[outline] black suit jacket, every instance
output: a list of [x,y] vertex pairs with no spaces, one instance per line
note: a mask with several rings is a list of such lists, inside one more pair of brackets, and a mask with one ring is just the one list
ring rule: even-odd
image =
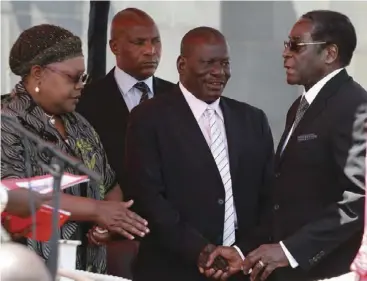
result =
[[300,266],[295,269],[286,268],[275,271],[274,276],[281,280],[315,280],[336,276],[347,272],[360,244],[363,226],[364,202],[364,169],[359,169],[356,173],[354,168],[355,164],[364,167],[365,151],[365,145],[359,146],[358,151],[351,151],[353,133],[360,134],[360,138],[365,140],[365,126],[356,120],[356,113],[367,104],[367,92],[349,76],[343,69],[324,86],[310,106],[292,135],[282,155],[280,151],[292,126],[300,99],[296,100],[290,109],[287,116],[286,127],[278,147],[276,156],[275,171],[273,223],[273,239],[277,242],[282,240],[287,248]]
[[[84,89],[82,96],[77,106],[76,110],[88,120],[95,129],[100,137],[107,155],[108,160],[113,170],[115,171],[118,182],[123,187],[125,180],[123,166],[124,160],[125,140],[126,128],[129,115],[129,111],[124,100],[114,77],[114,67],[104,78],[89,85]],[[153,87],[154,95],[158,96],[168,91],[174,84],[153,76]]]
[[[134,271],[134,281],[157,280],[193,281],[206,279],[198,272],[197,263],[199,254],[208,243],[221,245],[223,236],[225,192],[220,175],[210,150],[191,110],[178,86],[172,93],[148,101],[132,111],[127,133],[127,162],[128,184],[125,191],[126,196],[135,200],[135,210],[148,220],[151,233],[142,240]],[[265,115],[262,111],[247,104],[223,97],[220,103],[224,116],[229,152],[229,160],[234,198],[238,219],[238,230],[236,242],[245,254],[258,246],[259,235],[250,235],[260,219],[260,215],[267,204],[273,161],[273,144],[271,132]]]

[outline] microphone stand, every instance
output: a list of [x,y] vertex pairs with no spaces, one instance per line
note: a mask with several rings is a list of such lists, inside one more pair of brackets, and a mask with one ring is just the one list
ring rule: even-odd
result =
[[58,241],[60,237],[59,228],[59,220],[60,198],[61,184],[65,166],[65,163],[58,158],[55,157],[52,161],[50,172],[54,179],[53,184],[53,204],[54,210],[52,216],[52,227],[51,246],[50,257],[48,266],[49,266],[50,273],[53,278],[55,278],[57,274],[58,262],[59,249],[58,248]]
[[1,114],[1,118],[10,125],[24,137],[35,144],[39,152],[46,152],[53,155],[52,164],[49,166],[43,163],[39,163],[45,171],[49,172],[54,177],[53,186],[53,208],[54,208],[52,216],[52,236],[50,241],[51,251],[48,262],[48,267],[53,281],[56,280],[57,269],[58,265],[58,240],[60,236],[59,231],[59,220],[60,198],[61,185],[62,177],[64,172],[65,166],[69,166],[83,174],[88,175],[90,179],[96,182],[101,182],[101,176],[88,168],[79,160],[72,158],[55,148],[54,144],[47,143],[35,134],[29,131],[22,126],[16,117],[13,117],[5,114]]

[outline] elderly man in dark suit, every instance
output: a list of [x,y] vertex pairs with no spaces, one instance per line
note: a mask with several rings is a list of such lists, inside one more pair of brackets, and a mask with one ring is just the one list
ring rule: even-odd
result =
[[[347,74],[345,67],[349,65],[356,47],[356,35],[354,27],[347,16],[333,11],[312,11],[302,16],[292,28],[283,53],[287,82],[292,85],[296,84],[304,86],[305,91],[301,97],[296,100],[288,111],[285,129],[277,150],[275,162],[275,178],[273,194],[273,217],[272,230],[269,234],[275,244],[265,244],[248,254],[244,262],[244,270],[249,271],[252,267],[251,278],[264,280],[270,277],[271,280],[308,281],[334,277],[347,273],[360,245],[363,228],[364,202],[365,196],[364,169],[355,169],[365,164],[365,142],[355,152],[353,146],[353,126],[356,122],[356,115],[367,103],[367,92]],[[230,250],[221,248],[213,256],[219,254],[231,259]],[[361,139],[365,138],[364,124],[362,124]]]

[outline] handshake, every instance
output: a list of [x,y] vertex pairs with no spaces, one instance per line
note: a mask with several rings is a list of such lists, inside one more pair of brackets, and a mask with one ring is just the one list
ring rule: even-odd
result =
[[275,269],[289,266],[289,262],[282,248],[279,243],[276,244],[272,244],[262,245],[248,254],[244,260],[238,250],[234,247],[217,246],[210,244],[206,246],[199,256],[198,263],[199,272],[203,274],[208,278],[219,280],[226,280],[231,276],[242,271],[243,274],[250,274],[250,281],[265,281]]
[[233,247],[224,247],[220,246],[218,247],[212,244],[208,244],[200,254],[198,261],[198,266],[200,273],[204,274],[208,278],[219,280],[226,280],[231,276],[243,270],[243,264],[244,262],[238,251]]

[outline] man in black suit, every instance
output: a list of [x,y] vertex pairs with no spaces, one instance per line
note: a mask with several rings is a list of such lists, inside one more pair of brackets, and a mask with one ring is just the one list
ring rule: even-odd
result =
[[[126,186],[123,165],[125,154],[125,139],[128,117],[131,110],[140,103],[155,96],[163,94],[171,88],[174,84],[154,76],[160,60],[161,52],[161,44],[159,31],[152,18],[143,11],[133,8],[128,8],[117,13],[112,21],[110,47],[116,58],[116,65],[103,79],[93,82],[86,87],[76,109],[80,113],[90,122],[100,136],[110,164],[116,175],[122,190]],[[138,243],[125,240],[108,245],[108,270],[109,274],[131,279],[131,265],[138,249]],[[95,235],[95,241],[100,237]]]
[[[148,101],[132,111],[128,127],[126,153],[128,181],[124,194],[135,201],[134,205],[140,214],[147,217],[151,233],[142,241],[133,273],[135,281],[155,280],[166,281],[209,280],[199,270],[207,276],[212,276],[215,268],[226,269],[218,259],[210,270],[205,264],[208,254],[218,245],[231,246],[239,257],[260,245],[256,239],[262,240],[253,232],[260,220],[260,213],[265,212],[269,195],[269,182],[272,178],[273,162],[273,142],[271,132],[264,112],[245,103],[221,96],[230,75],[230,60],[226,40],[218,30],[207,27],[199,27],[190,31],[182,38],[181,53],[177,61],[180,83],[168,94]],[[215,277],[223,275],[223,270],[218,270]]]
[[111,166],[116,173],[118,181],[123,189],[125,180],[123,166],[126,128],[129,112],[140,103],[156,95],[162,94],[171,88],[174,84],[154,76],[160,60],[161,52],[161,44],[159,31],[153,19],[143,11],[133,8],[129,8],[118,12],[112,20],[111,31],[110,48],[116,58],[116,66],[103,79],[90,83],[85,89],[76,110],[88,120],[98,133],[106,151]]
[[[305,90],[302,96],[295,101],[288,112],[285,129],[277,150],[275,162],[275,178],[273,194],[273,219],[271,236],[274,244],[263,245],[249,254],[244,261],[244,271],[252,268],[251,277],[265,280],[268,276],[275,280],[297,281],[314,280],[333,277],[348,272],[351,264],[360,244],[363,227],[364,201],[364,169],[351,169],[350,164],[354,162],[358,166],[364,166],[365,156],[365,146],[361,145],[359,151],[351,153],[353,129],[357,112],[367,104],[367,92],[347,74],[345,67],[349,65],[356,46],[356,34],[353,25],[345,15],[331,11],[312,11],[302,16],[292,28],[283,54],[288,83],[302,85]],[[215,254],[228,255],[227,250],[219,248]]]

